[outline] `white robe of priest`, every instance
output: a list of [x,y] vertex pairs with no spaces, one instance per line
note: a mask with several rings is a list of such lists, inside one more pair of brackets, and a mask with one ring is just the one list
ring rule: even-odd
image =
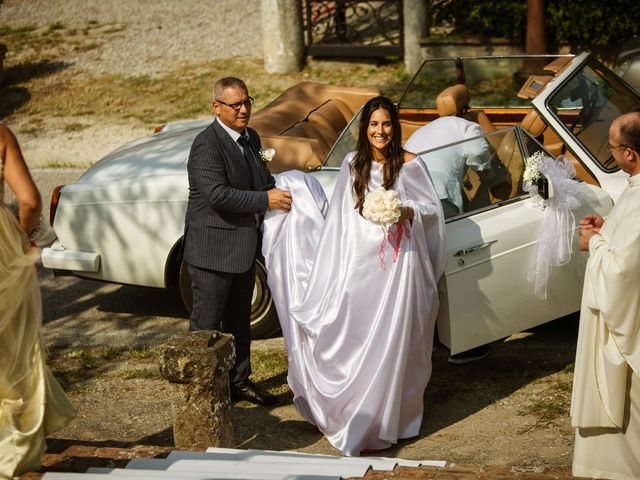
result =
[[[404,235],[395,252],[393,240],[382,242],[385,235],[380,225],[364,219],[355,209],[349,165],[354,154],[349,154],[344,160],[328,210],[321,188],[314,178],[301,172],[287,172],[277,177],[277,187],[292,191],[293,204],[290,213],[268,211],[263,226],[263,250],[268,272],[268,281],[278,313],[288,353],[288,380],[298,412],[322,431],[332,445],[348,456],[359,455],[363,449],[384,449],[400,439],[418,435],[423,415],[423,394],[431,373],[431,356],[434,328],[438,305],[437,283],[444,266],[444,224],[441,206],[426,170],[419,158],[404,164],[394,186],[403,204],[414,208],[414,218],[409,235]],[[382,184],[383,166],[374,162],[371,167],[370,192]]]
[[590,255],[585,275],[575,367],[571,409],[572,426],[576,428],[572,475],[584,477],[615,479],[640,479],[640,174],[629,178],[629,184],[608,216],[599,234],[592,237],[589,242]]

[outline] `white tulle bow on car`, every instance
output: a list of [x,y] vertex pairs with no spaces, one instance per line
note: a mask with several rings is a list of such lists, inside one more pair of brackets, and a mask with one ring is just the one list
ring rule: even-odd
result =
[[[571,210],[578,208],[581,204],[579,197],[581,184],[575,178],[576,173],[573,164],[562,155],[555,160],[547,156],[543,156],[541,152],[537,152],[525,162],[530,171],[528,177],[531,181],[525,182],[524,189],[545,208],[545,215],[539,232],[537,248],[534,263],[528,274],[529,281],[533,282],[536,296],[542,299],[547,299],[547,284],[552,267],[566,264],[571,260],[573,240],[575,229],[575,218]],[[549,191],[553,192],[549,199],[542,199],[538,190],[537,180],[544,177],[549,183]]]

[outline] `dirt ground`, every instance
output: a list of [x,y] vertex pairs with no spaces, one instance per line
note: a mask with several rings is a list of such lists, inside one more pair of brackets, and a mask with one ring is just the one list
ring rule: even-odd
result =
[[[561,469],[570,467],[573,438],[568,419],[568,412],[577,325],[576,317],[568,317],[491,344],[491,355],[484,360],[464,365],[452,365],[447,362],[448,350],[441,346],[434,355],[434,372],[425,395],[425,414],[419,437],[399,444],[384,455],[412,459],[444,460],[460,464],[489,465],[508,465],[519,471],[542,472],[548,469]],[[86,445],[115,444],[128,447],[139,445],[172,446],[171,413],[172,386],[159,377],[155,352],[142,349],[114,352],[94,347],[91,351],[87,349],[60,350],[53,353],[52,366],[65,385],[79,412],[78,418],[53,438],[79,441]],[[258,384],[279,395],[280,404],[272,408],[257,407],[243,401],[233,406],[233,418],[236,446],[242,448],[285,450],[293,449],[313,453],[338,454],[314,427],[302,420],[293,407],[291,394],[286,385],[286,368],[283,362]],[[269,355],[284,358],[285,352],[281,337],[254,342],[254,359]]]
[[[11,52],[6,63],[8,79],[0,94],[0,120],[9,123],[17,131],[30,167],[70,167],[89,164],[118,145],[151,131],[150,125],[126,115],[135,105],[104,105],[91,88],[110,82],[135,85],[141,98],[154,94],[157,73],[191,58],[211,65],[228,57],[260,57],[260,35],[242,35],[240,40],[231,34],[260,30],[258,0],[249,0],[240,30],[235,0],[216,0],[216,10],[197,0],[170,1],[86,0],[5,0],[0,8],[0,24],[18,43],[25,36],[26,47],[20,52]],[[448,350],[442,346],[434,355],[433,375],[425,395],[425,414],[419,438],[403,442],[384,455],[415,459],[445,460],[461,464],[508,465],[515,470],[537,472],[570,466],[573,440],[568,414],[578,318],[571,316],[492,344],[489,358],[462,366],[448,364]],[[171,303],[163,292],[110,285],[101,290],[83,280],[56,279],[42,272],[46,341],[58,341],[66,330],[72,348],[53,347],[50,362],[79,412],[75,421],[51,438],[52,452],[64,445],[133,447],[143,445],[171,448],[171,386],[160,378],[154,350],[147,350],[132,326],[144,323],[145,335],[152,329],[186,328],[186,316],[182,307]],[[240,402],[232,408],[236,447],[338,454],[319,433],[296,413],[286,383],[283,340],[272,339],[254,343],[255,358],[272,357],[279,360],[269,374],[258,382],[280,397],[280,404],[270,409]],[[76,87],[77,98],[91,98],[90,106],[79,108],[76,104],[51,112],[46,107],[60,91]],[[115,348],[109,337],[111,324],[100,323],[101,332],[84,315],[91,310],[111,319],[129,339]],[[213,24],[233,26],[233,33],[216,32],[216,42],[202,42]],[[75,42],[60,45],[56,32],[63,32]],[[183,82],[199,73],[191,68],[179,81]],[[26,25],[37,25],[35,31],[20,30]],[[136,304],[135,308],[121,307],[126,300]],[[75,285],[72,299],[64,295]],[[77,345],[76,339],[85,339],[86,345]],[[273,96],[282,89],[264,94]]]

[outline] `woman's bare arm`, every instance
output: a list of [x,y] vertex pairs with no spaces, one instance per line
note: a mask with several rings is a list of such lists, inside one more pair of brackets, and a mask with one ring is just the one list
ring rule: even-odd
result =
[[22,228],[27,234],[31,233],[38,224],[41,215],[42,205],[40,194],[32,178],[22,154],[16,138],[8,127],[0,123],[0,157],[4,159],[4,177],[7,184],[14,193],[19,207],[19,221]]

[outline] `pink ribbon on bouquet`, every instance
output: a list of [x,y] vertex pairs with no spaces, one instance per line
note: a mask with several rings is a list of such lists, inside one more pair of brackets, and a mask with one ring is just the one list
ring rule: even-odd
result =
[[393,246],[394,252],[392,258],[393,263],[396,263],[399,256],[401,242],[404,235],[408,238],[411,237],[409,228],[402,223],[396,223],[387,228],[382,227],[384,235],[380,246],[379,255],[381,270],[386,271],[385,256],[385,249],[387,241]]

